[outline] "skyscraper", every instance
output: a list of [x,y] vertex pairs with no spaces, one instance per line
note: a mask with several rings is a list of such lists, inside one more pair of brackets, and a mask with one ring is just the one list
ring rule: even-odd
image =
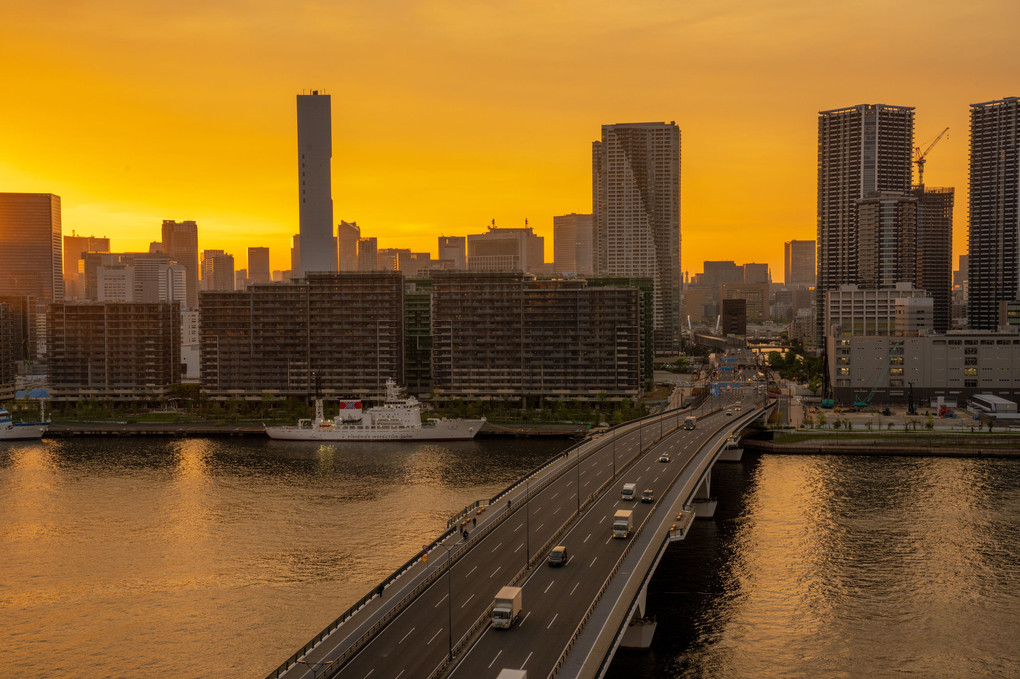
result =
[[197,226],[195,221],[176,222],[171,220],[164,220],[162,224],[162,237],[163,251],[180,265],[184,267],[185,273],[186,297],[187,305],[190,309],[198,309],[199,285],[199,272]]
[[61,210],[60,197],[52,194],[14,193],[0,193],[0,296],[30,296],[43,303],[63,300],[64,292],[62,273]]
[[373,237],[361,237],[358,243],[358,271],[363,272],[377,271],[380,269],[378,261],[378,249],[377,238]]
[[972,329],[996,329],[998,322],[999,301],[1020,300],[1020,180],[1020,97],[1010,97],[971,105],[970,115],[969,222],[969,301],[968,305],[969,323]]
[[270,266],[269,251],[269,247],[248,247],[248,277],[250,283],[267,283],[272,282],[272,278]]
[[899,192],[872,193],[857,202],[858,235],[857,282],[861,288],[892,288],[899,282],[918,283],[918,257],[916,232],[917,218],[917,197]]
[[787,288],[813,287],[815,283],[815,240],[792,240],[785,243],[784,251],[785,275],[784,281]]
[[356,222],[349,223],[345,221],[341,221],[338,227],[338,249],[339,271],[358,271],[358,257],[357,250],[361,232]]
[[336,246],[333,237],[333,210],[331,194],[331,97],[314,89],[310,95],[297,95],[297,106],[299,169],[299,235],[300,269],[295,275],[302,276],[309,272],[335,272],[337,268]]
[[109,238],[101,238],[90,236],[78,236],[73,234],[69,236],[63,236],[63,275],[65,294],[65,299],[78,299],[84,296],[81,261],[81,253],[86,252],[110,252],[110,243]]
[[680,170],[681,132],[674,122],[666,122],[602,125],[602,140],[593,142],[593,189],[594,267],[597,275],[647,277],[653,280],[653,326],[655,330],[654,350],[663,354],[677,349],[680,337]]
[[581,275],[593,274],[593,233],[592,214],[572,214],[553,217],[554,263],[554,272],[559,274],[571,272]]
[[[858,280],[859,241],[857,211],[859,200],[880,192],[897,192],[906,195],[911,187],[914,107],[863,104],[845,108],[821,111],[818,120],[818,188],[817,231],[818,250],[816,296],[818,309],[824,309],[825,293],[838,288],[842,284],[856,284]],[[820,339],[824,334],[824,316],[818,313],[817,330]]]
[[202,254],[202,289],[212,291],[233,291],[235,284],[235,266],[233,256],[221,250],[204,250]]

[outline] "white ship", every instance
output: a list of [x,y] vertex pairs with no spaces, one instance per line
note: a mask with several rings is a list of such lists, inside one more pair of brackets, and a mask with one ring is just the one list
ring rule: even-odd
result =
[[362,411],[361,400],[345,400],[340,402],[340,412],[334,419],[326,420],[323,415],[323,400],[317,398],[315,402],[316,410],[315,419],[301,419],[296,426],[266,426],[265,431],[272,439],[294,440],[351,441],[432,440],[472,440],[485,422],[485,418],[477,419],[429,419],[423,423],[421,417],[421,403],[414,397],[400,398],[398,385],[391,379],[387,379],[387,398],[384,404]]
[[15,424],[9,412],[5,409],[0,408],[0,441],[13,440],[26,440],[41,439],[48,427],[48,422],[32,423],[23,423]]

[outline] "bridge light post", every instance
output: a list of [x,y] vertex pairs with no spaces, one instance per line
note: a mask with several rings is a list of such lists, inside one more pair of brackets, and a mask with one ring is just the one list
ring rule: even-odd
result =
[[612,452],[613,460],[612,458],[613,477],[615,480],[616,472],[616,441],[618,432],[614,432],[613,439],[613,448]]
[[580,467],[581,455],[580,449],[575,453],[576,459],[575,465],[577,469],[577,506],[578,514],[580,511]]
[[530,567],[530,476],[526,480],[526,502],[525,500],[526,508],[526,568]]

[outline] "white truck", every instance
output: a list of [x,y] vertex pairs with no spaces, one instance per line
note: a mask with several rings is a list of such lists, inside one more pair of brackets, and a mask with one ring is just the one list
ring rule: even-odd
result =
[[509,629],[516,621],[520,615],[522,608],[522,588],[505,586],[496,595],[492,611],[492,625],[496,628]]
[[524,670],[502,669],[496,679],[527,679],[527,672]]
[[627,501],[631,501],[636,499],[636,483],[626,483],[623,487],[621,493],[621,499]]
[[612,528],[614,538],[627,538],[633,528],[633,510],[617,510],[614,516]]

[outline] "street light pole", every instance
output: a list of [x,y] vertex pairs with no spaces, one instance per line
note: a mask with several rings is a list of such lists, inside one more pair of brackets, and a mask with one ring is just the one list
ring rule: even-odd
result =
[[450,547],[446,543],[447,557],[448,606],[448,657],[452,661],[452,641],[453,637],[452,624],[452,565],[450,562]]
[[530,567],[530,476],[526,481],[526,559],[526,567]]
[[580,463],[581,457],[579,449],[576,454],[576,460],[575,465],[577,469],[577,504],[578,514],[580,511]]

